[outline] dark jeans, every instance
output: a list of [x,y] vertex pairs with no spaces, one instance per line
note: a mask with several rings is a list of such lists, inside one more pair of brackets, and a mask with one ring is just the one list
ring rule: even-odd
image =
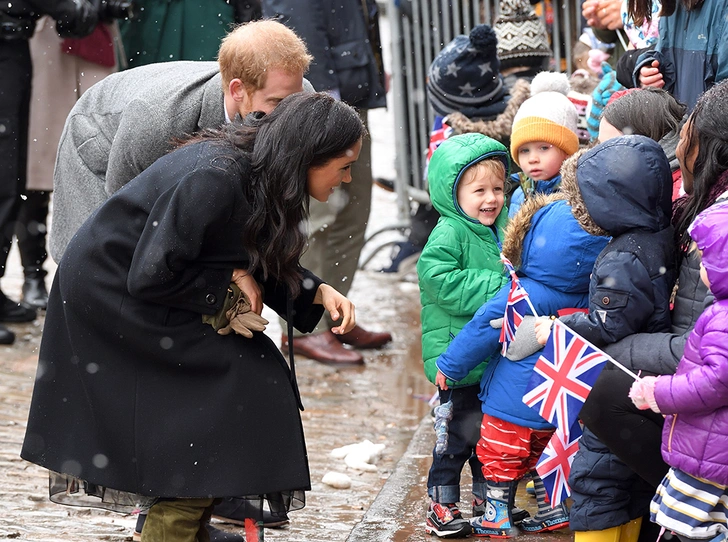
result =
[[460,501],[460,475],[465,464],[469,463],[473,480],[473,494],[480,499],[484,499],[486,494],[485,480],[482,471],[482,465],[476,455],[476,446],[480,437],[480,428],[482,417],[481,402],[478,397],[479,385],[440,391],[441,404],[451,400],[453,404],[453,416],[448,425],[448,442],[446,452],[440,456],[433,450],[433,462],[430,469],[427,483],[429,496],[437,503],[456,503]]
[[29,109],[31,88],[32,66],[27,39],[7,40],[0,39],[0,94],[0,277],[4,275],[6,262],[14,232],[15,222],[21,202],[21,194],[26,184]]
[[[599,377],[580,413],[580,417],[586,426],[621,460],[648,483],[656,488],[670,468],[663,460],[661,454],[661,438],[664,419],[662,415],[649,410],[638,410],[627,395],[634,380],[628,375],[617,369],[604,369]],[[649,376],[644,373],[640,376]]]

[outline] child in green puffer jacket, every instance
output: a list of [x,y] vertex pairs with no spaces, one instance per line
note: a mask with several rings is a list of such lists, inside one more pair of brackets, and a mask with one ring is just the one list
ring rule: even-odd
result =
[[[469,133],[448,138],[435,151],[429,164],[428,181],[432,203],[441,216],[430,235],[417,264],[422,308],[422,349],[426,376],[435,384],[437,372],[435,361],[483,303],[487,301],[508,281],[500,257],[500,243],[507,220],[507,208],[504,204],[504,187],[509,168],[509,158],[506,148],[500,143],[481,134]],[[460,474],[465,463],[469,463],[473,478],[473,515],[483,514],[486,491],[481,465],[475,454],[480,429],[481,407],[478,396],[480,380],[486,359],[459,382],[447,382],[449,390],[440,390],[440,403],[452,402],[452,417],[447,425],[447,449],[433,451],[433,460],[428,479],[428,493],[431,499],[427,514],[426,532],[441,537],[463,537],[470,533],[470,525],[456,507],[460,497]]]

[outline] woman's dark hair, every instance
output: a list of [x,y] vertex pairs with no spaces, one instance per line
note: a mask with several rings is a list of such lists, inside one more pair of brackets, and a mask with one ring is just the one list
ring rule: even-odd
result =
[[677,131],[682,119],[686,112],[686,107],[678,102],[664,89],[646,88],[629,92],[607,105],[603,112],[602,117],[613,126],[625,134],[632,134],[643,135],[659,142],[663,137],[672,131]]
[[252,168],[251,179],[243,184],[251,212],[246,218],[242,242],[250,257],[250,273],[260,269],[266,278],[269,274],[286,284],[293,296],[298,295],[301,275],[299,260],[307,241],[305,222],[308,218],[309,198],[307,186],[308,169],[323,166],[331,160],[342,156],[362,138],[366,136],[366,128],[356,111],[350,106],[323,93],[298,93],[286,97],[270,114],[252,113],[243,120],[242,126],[230,127],[222,131],[223,137],[249,155]]
[[722,174],[728,170],[728,80],[724,80],[707,91],[699,98],[693,111],[687,121],[686,131],[687,141],[684,150],[686,156],[694,146],[698,144],[698,153],[693,168],[693,188],[681,207],[675,225],[677,239],[683,252],[690,246],[688,228],[698,214],[713,203],[718,195],[716,189],[721,193],[726,187],[714,187]]
[[[650,22],[652,17],[652,0],[628,0],[628,16],[633,20],[635,24],[639,26],[645,22]],[[660,17],[666,17],[672,15],[675,11],[678,0],[663,0],[660,12]],[[686,11],[690,11],[696,9],[702,5],[705,0],[679,0]]]

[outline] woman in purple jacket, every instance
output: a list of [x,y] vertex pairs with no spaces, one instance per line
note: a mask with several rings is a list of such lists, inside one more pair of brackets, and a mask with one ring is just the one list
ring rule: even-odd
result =
[[662,437],[662,456],[671,467],[658,489],[650,507],[650,520],[680,535],[693,539],[725,538],[727,532],[726,517],[728,510],[728,354],[728,202],[720,202],[701,212],[691,226],[689,232],[701,254],[700,277],[714,295],[716,301],[702,313],[688,339],[683,356],[674,375],[647,376],[633,383],[630,395],[637,408],[667,414]]

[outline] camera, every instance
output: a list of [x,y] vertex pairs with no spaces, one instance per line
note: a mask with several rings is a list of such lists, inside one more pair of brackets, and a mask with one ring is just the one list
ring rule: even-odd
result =
[[133,9],[134,5],[132,0],[97,0],[96,5],[99,19],[103,21],[111,21],[115,19],[131,19],[133,16]]

